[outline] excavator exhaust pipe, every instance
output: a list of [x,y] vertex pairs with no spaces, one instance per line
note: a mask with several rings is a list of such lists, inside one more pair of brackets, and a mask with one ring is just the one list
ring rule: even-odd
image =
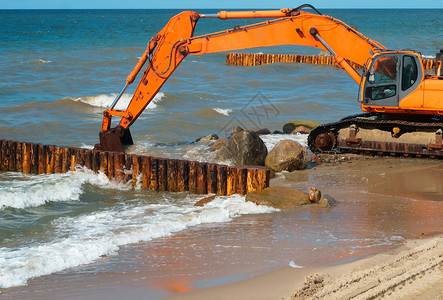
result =
[[108,151],[115,152],[119,152],[124,153],[124,146],[133,144],[133,140],[129,128],[124,128],[120,126],[116,126],[116,127],[99,133],[99,137],[100,143],[95,145],[94,150]]

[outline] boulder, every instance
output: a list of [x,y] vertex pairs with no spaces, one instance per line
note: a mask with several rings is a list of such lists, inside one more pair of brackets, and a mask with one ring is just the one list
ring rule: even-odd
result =
[[215,134],[210,134],[210,135],[203,137],[200,138],[195,141],[197,142],[209,142],[214,140],[218,140],[220,138]]
[[275,146],[269,153],[266,157],[265,164],[266,167],[276,172],[280,172],[284,170],[291,172],[295,170],[301,170],[306,168],[308,163],[308,159],[307,150],[297,142],[292,140],[283,140],[278,143]]
[[264,135],[271,134],[270,130],[267,128],[263,128],[254,132],[259,135]]
[[321,125],[321,123],[311,120],[295,120],[285,124],[283,127],[283,132],[286,133],[292,133],[297,127],[302,125],[308,128],[312,129],[320,125]]
[[334,199],[334,198],[329,195],[326,194],[322,196],[318,203],[319,206],[324,207],[332,207],[337,205],[338,203],[338,201]]
[[231,135],[232,135],[238,132],[244,131],[244,129],[239,126],[234,126],[236,127],[233,127],[231,131]]
[[259,165],[263,167],[267,153],[267,149],[264,143],[257,134],[251,131],[244,130],[232,134],[226,143],[223,144],[223,145],[217,153],[216,158],[220,160],[230,160],[233,164],[238,166],[247,165]]
[[225,143],[227,142],[227,139],[221,139],[223,138],[219,139],[214,142],[208,146],[209,150],[209,151],[213,152],[220,149],[224,144]]
[[249,192],[246,196],[246,200],[257,204],[258,205],[264,205],[273,207],[279,209],[285,209],[298,206],[305,205],[311,203],[306,193],[293,189],[287,187],[277,186],[273,186],[261,190]]
[[303,134],[309,134],[312,130],[312,129],[306,126],[302,125],[298,126],[297,126],[292,133],[294,134],[298,133]]

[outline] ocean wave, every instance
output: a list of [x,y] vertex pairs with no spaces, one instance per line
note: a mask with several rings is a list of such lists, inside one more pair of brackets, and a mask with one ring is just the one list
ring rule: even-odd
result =
[[[103,95],[91,96],[75,97],[71,97],[63,98],[71,100],[75,102],[79,102],[87,104],[95,107],[106,108],[110,107],[110,106],[116,98],[117,94],[109,94],[111,95],[101,94]],[[115,109],[120,110],[125,110],[129,104],[132,98],[133,94],[123,94],[119,101],[115,107]],[[153,109],[157,108],[159,102],[165,98],[165,94],[163,92],[159,92],[152,100],[147,107],[147,109]]]
[[[48,243],[14,248],[0,248],[0,288],[5,288],[27,284],[28,279],[61,271],[68,268],[90,263],[105,255],[115,254],[121,246],[171,235],[171,234],[199,224],[208,223],[227,222],[240,215],[273,212],[277,210],[263,206],[259,206],[251,202],[246,202],[244,196],[234,195],[232,196],[219,197],[202,207],[196,207],[192,205],[195,199],[187,196],[183,203],[163,204],[146,204],[142,200],[138,203],[124,204],[109,210],[92,213],[74,217],[63,217],[52,222],[58,237]],[[171,201],[163,201],[167,203]]]
[[0,187],[0,210],[8,207],[12,208],[21,209],[43,205],[50,202],[78,201],[83,192],[83,185],[86,183],[104,187],[111,186],[108,178],[103,174],[95,174],[90,170],[82,169],[75,172],[71,172],[60,174],[28,175],[9,173],[2,174],[2,177],[6,175],[6,180],[1,180]]
[[231,115],[229,114],[232,113],[233,110],[231,109],[214,108],[213,108],[213,110],[220,114],[227,116]]

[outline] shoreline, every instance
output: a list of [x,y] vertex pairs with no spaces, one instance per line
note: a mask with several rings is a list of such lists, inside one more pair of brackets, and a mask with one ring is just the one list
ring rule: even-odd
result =
[[304,268],[284,267],[252,278],[223,285],[181,294],[166,298],[171,300],[204,299],[342,299],[359,296],[364,299],[386,295],[393,299],[429,299],[429,295],[436,299],[443,299],[443,233],[430,237],[406,240],[404,244],[395,248],[349,262],[330,266],[314,268]]
[[[57,299],[61,298],[78,299],[84,298],[95,299],[162,299],[168,297],[172,299],[227,299],[226,294],[233,299],[286,299],[298,289],[309,274],[316,272],[336,274],[344,274],[348,265],[356,267],[374,257],[395,252],[404,247],[442,236],[442,170],[440,161],[379,158],[358,156],[343,160],[341,156],[336,158],[322,157],[320,163],[302,171],[278,174],[271,182],[271,186],[285,186],[306,192],[312,185],[339,201],[337,206],[329,208],[307,205],[274,213],[243,215],[228,222],[203,224],[160,238],[121,247],[116,254],[103,257],[93,263],[79,266],[51,274],[30,279],[26,285],[1,290],[1,299]],[[310,266],[305,268],[295,268],[288,266],[290,260],[292,265]]]

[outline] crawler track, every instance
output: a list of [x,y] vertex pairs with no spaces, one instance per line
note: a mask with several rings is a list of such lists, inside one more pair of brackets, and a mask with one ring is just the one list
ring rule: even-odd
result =
[[[308,144],[312,152],[328,151],[334,149],[346,152],[360,153],[376,155],[389,156],[423,157],[438,158],[443,158],[442,135],[443,121],[429,120],[431,121],[413,121],[381,119],[377,113],[366,113],[347,117],[337,122],[320,125],[311,132],[308,138]],[[398,135],[394,134],[397,129],[399,131]],[[408,141],[408,135],[413,137]],[[364,131],[366,135],[362,134]]]

